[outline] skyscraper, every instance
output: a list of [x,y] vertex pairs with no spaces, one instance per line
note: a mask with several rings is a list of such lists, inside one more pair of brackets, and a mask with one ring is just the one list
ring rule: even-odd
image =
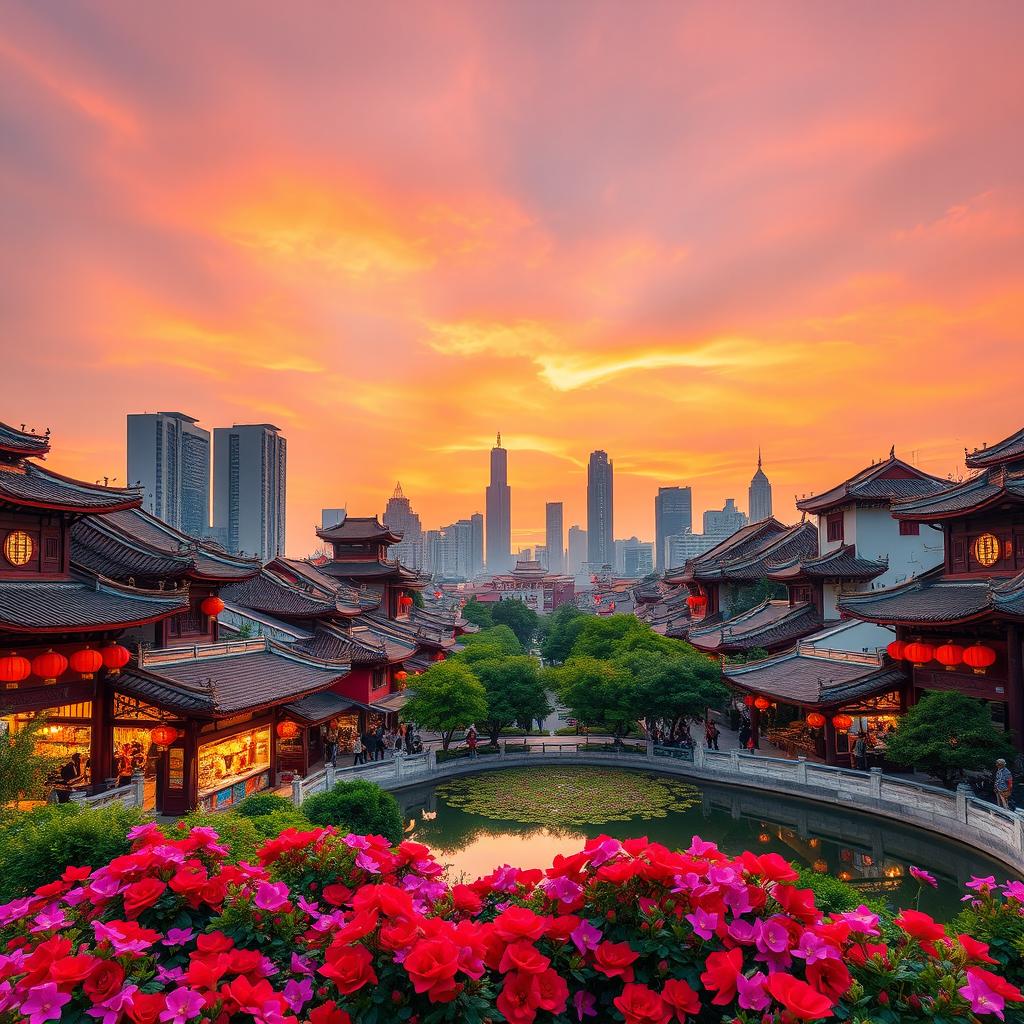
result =
[[283,553],[285,548],[287,443],[273,424],[236,424],[229,428],[214,428],[214,529],[229,552],[257,555],[264,563]]
[[495,574],[507,572],[512,568],[511,540],[510,491],[507,480],[507,452],[501,445],[500,431],[490,454],[490,482],[486,490],[486,561],[488,572]]
[[472,546],[471,567],[471,577],[479,576],[482,572],[484,567],[484,516],[479,512],[474,514],[470,517]]
[[548,571],[552,573],[561,573],[565,571],[564,554],[563,502],[547,502],[546,507],[546,554]]
[[727,498],[725,504],[721,510],[708,510],[704,512],[703,517],[704,535],[722,538],[729,536],[737,530],[747,525],[748,521],[747,516],[737,508],[734,498]]
[[772,516],[772,490],[770,482],[762,469],[761,452],[759,448],[757,470],[751,481],[748,493],[749,518],[751,522],[756,522]]
[[671,536],[692,530],[692,490],[687,486],[660,487],[654,500],[655,512],[655,569],[661,573],[667,566],[667,538]]
[[614,565],[615,557],[613,525],[613,464],[604,450],[598,450],[590,454],[588,473],[587,505],[588,511],[588,561],[593,566]]
[[572,525],[568,531],[568,572],[573,575],[579,574],[588,557],[588,538],[587,531],[582,529],[579,525]]
[[392,496],[388,501],[383,516],[383,524],[402,535],[402,541],[391,548],[391,556],[411,568],[420,569],[423,565],[422,528],[419,515],[412,510],[410,499],[404,495],[399,481]]
[[127,478],[129,486],[142,485],[144,509],[171,525],[194,537],[203,537],[210,532],[210,433],[196,425],[196,419],[179,412],[158,412],[154,414],[129,414],[127,418]]

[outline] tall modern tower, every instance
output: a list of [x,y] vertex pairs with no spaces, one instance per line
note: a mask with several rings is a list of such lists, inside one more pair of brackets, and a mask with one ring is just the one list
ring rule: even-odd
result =
[[588,510],[588,560],[592,566],[614,565],[615,558],[613,522],[613,464],[605,451],[599,450],[591,453],[588,470],[587,506]]
[[422,527],[419,515],[412,509],[410,499],[405,496],[399,481],[392,496],[388,501],[383,516],[383,524],[396,532],[402,534],[402,540],[392,548],[390,555],[408,567],[418,569],[423,565]]
[[770,482],[762,469],[761,452],[759,448],[757,470],[751,482],[748,493],[749,522],[756,522],[772,516],[772,490]]
[[287,444],[276,426],[269,424],[235,425],[229,428],[214,428],[214,529],[228,551],[257,555],[264,563],[283,553],[285,548],[285,524]]
[[196,425],[196,419],[179,412],[158,412],[154,414],[129,414],[127,418],[127,470],[129,486],[141,484],[145,509],[170,525],[194,537],[202,537],[208,534],[210,526],[210,433]]
[[579,574],[588,557],[587,544],[587,531],[582,529],[579,525],[571,525],[568,531],[568,570],[571,575]]
[[679,534],[692,530],[692,492],[689,486],[660,487],[654,501],[655,509],[655,568],[659,573],[667,567],[667,538]]
[[563,502],[548,502],[546,506],[546,551],[548,568],[548,572],[560,574],[565,571],[564,549]]
[[486,489],[486,562],[488,573],[497,574],[508,572],[513,566],[511,550],[510,490],[507,480],[507,452],[501,445],[501,436],[499,431],[495,445],[490,451],[490,482]]
[[484,564],[484,515],[478,512],[470,516],[472,546],[471,577],[479,576],[483,572]]

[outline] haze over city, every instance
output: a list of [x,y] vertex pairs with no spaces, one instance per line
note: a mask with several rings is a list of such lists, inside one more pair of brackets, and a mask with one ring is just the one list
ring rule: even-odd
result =
[[4,2],[0,53],[0,130],[4,135],[0,284],[6,379],[33,387],[9,387],[5,416],[59,436],[49,465],[76,478],[125,477],[125,413],[181,408],[208,426],[267,421],[279,424],[289,443],[288,551],[307,553],[322,505],[378,514],[399,479],[427,526],[482,510],[489,449],[499,429],[509,453],[514,547],[543,539],[545,501],[565,501],[565,523],[585,522],[586,458],[597,447],[616,461],[615,535],[653,537],[652,499],[659,485],[691,484],[696,512],[744,496],[762,446],[779,519],[794,519],[793,495],[820,489],[890,451],[941,477],[962,470],[963,448],[1005,436],[1018,425],[1024,275],[1023,70],[1018,54],[1024,9],[990,3],[982,20],[971,7],[914,3],[838,7],[644,4],[378,5],[316,8],[303,17],[276,5],[48,6]]

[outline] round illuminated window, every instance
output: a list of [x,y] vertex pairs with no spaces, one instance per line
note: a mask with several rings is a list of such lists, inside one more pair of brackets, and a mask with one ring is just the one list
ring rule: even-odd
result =
[[27,532],[15,530],[8,533],[4,541],[3,550],[4,555],[8,562],[17,567],[25,566],[31,559],[34,545],[31,537]]
[[1000,541],[996,536],[990,533],[985,533],[978,537],[974,544],[974,553],[976,561],[984,567],[989,567],[995,564],[1000,558]]

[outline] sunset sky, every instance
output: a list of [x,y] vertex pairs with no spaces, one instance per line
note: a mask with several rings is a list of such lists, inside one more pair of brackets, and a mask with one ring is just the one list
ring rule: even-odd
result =
[[616,463],[615,536],[653,537],[653,497],[659,484],[691,483],[697,512],[735,496],[742,508],[760,444],[780,519],[794,517],[793,496],[827,488],[890,449],[942,476],[962,469],[963,451],[1024,426],[1024,3],[610,3],[543,0],[339,3],[0,3],[0,307],[6,388],[0,420],[54,430],[53,468],[89,479],[125,475],[125,413],[180,409],[210,426],[270,420],[289,438],[288,553],[309,552],[320,507],[346,504],[353,514],[379,513],[398,478],[429,529],[482,509],[489,448],[499,429],[510,452],[514,547],[540,538],[545,500],[566,501],[566,525],[585,522],[586,458],[604,447]]

